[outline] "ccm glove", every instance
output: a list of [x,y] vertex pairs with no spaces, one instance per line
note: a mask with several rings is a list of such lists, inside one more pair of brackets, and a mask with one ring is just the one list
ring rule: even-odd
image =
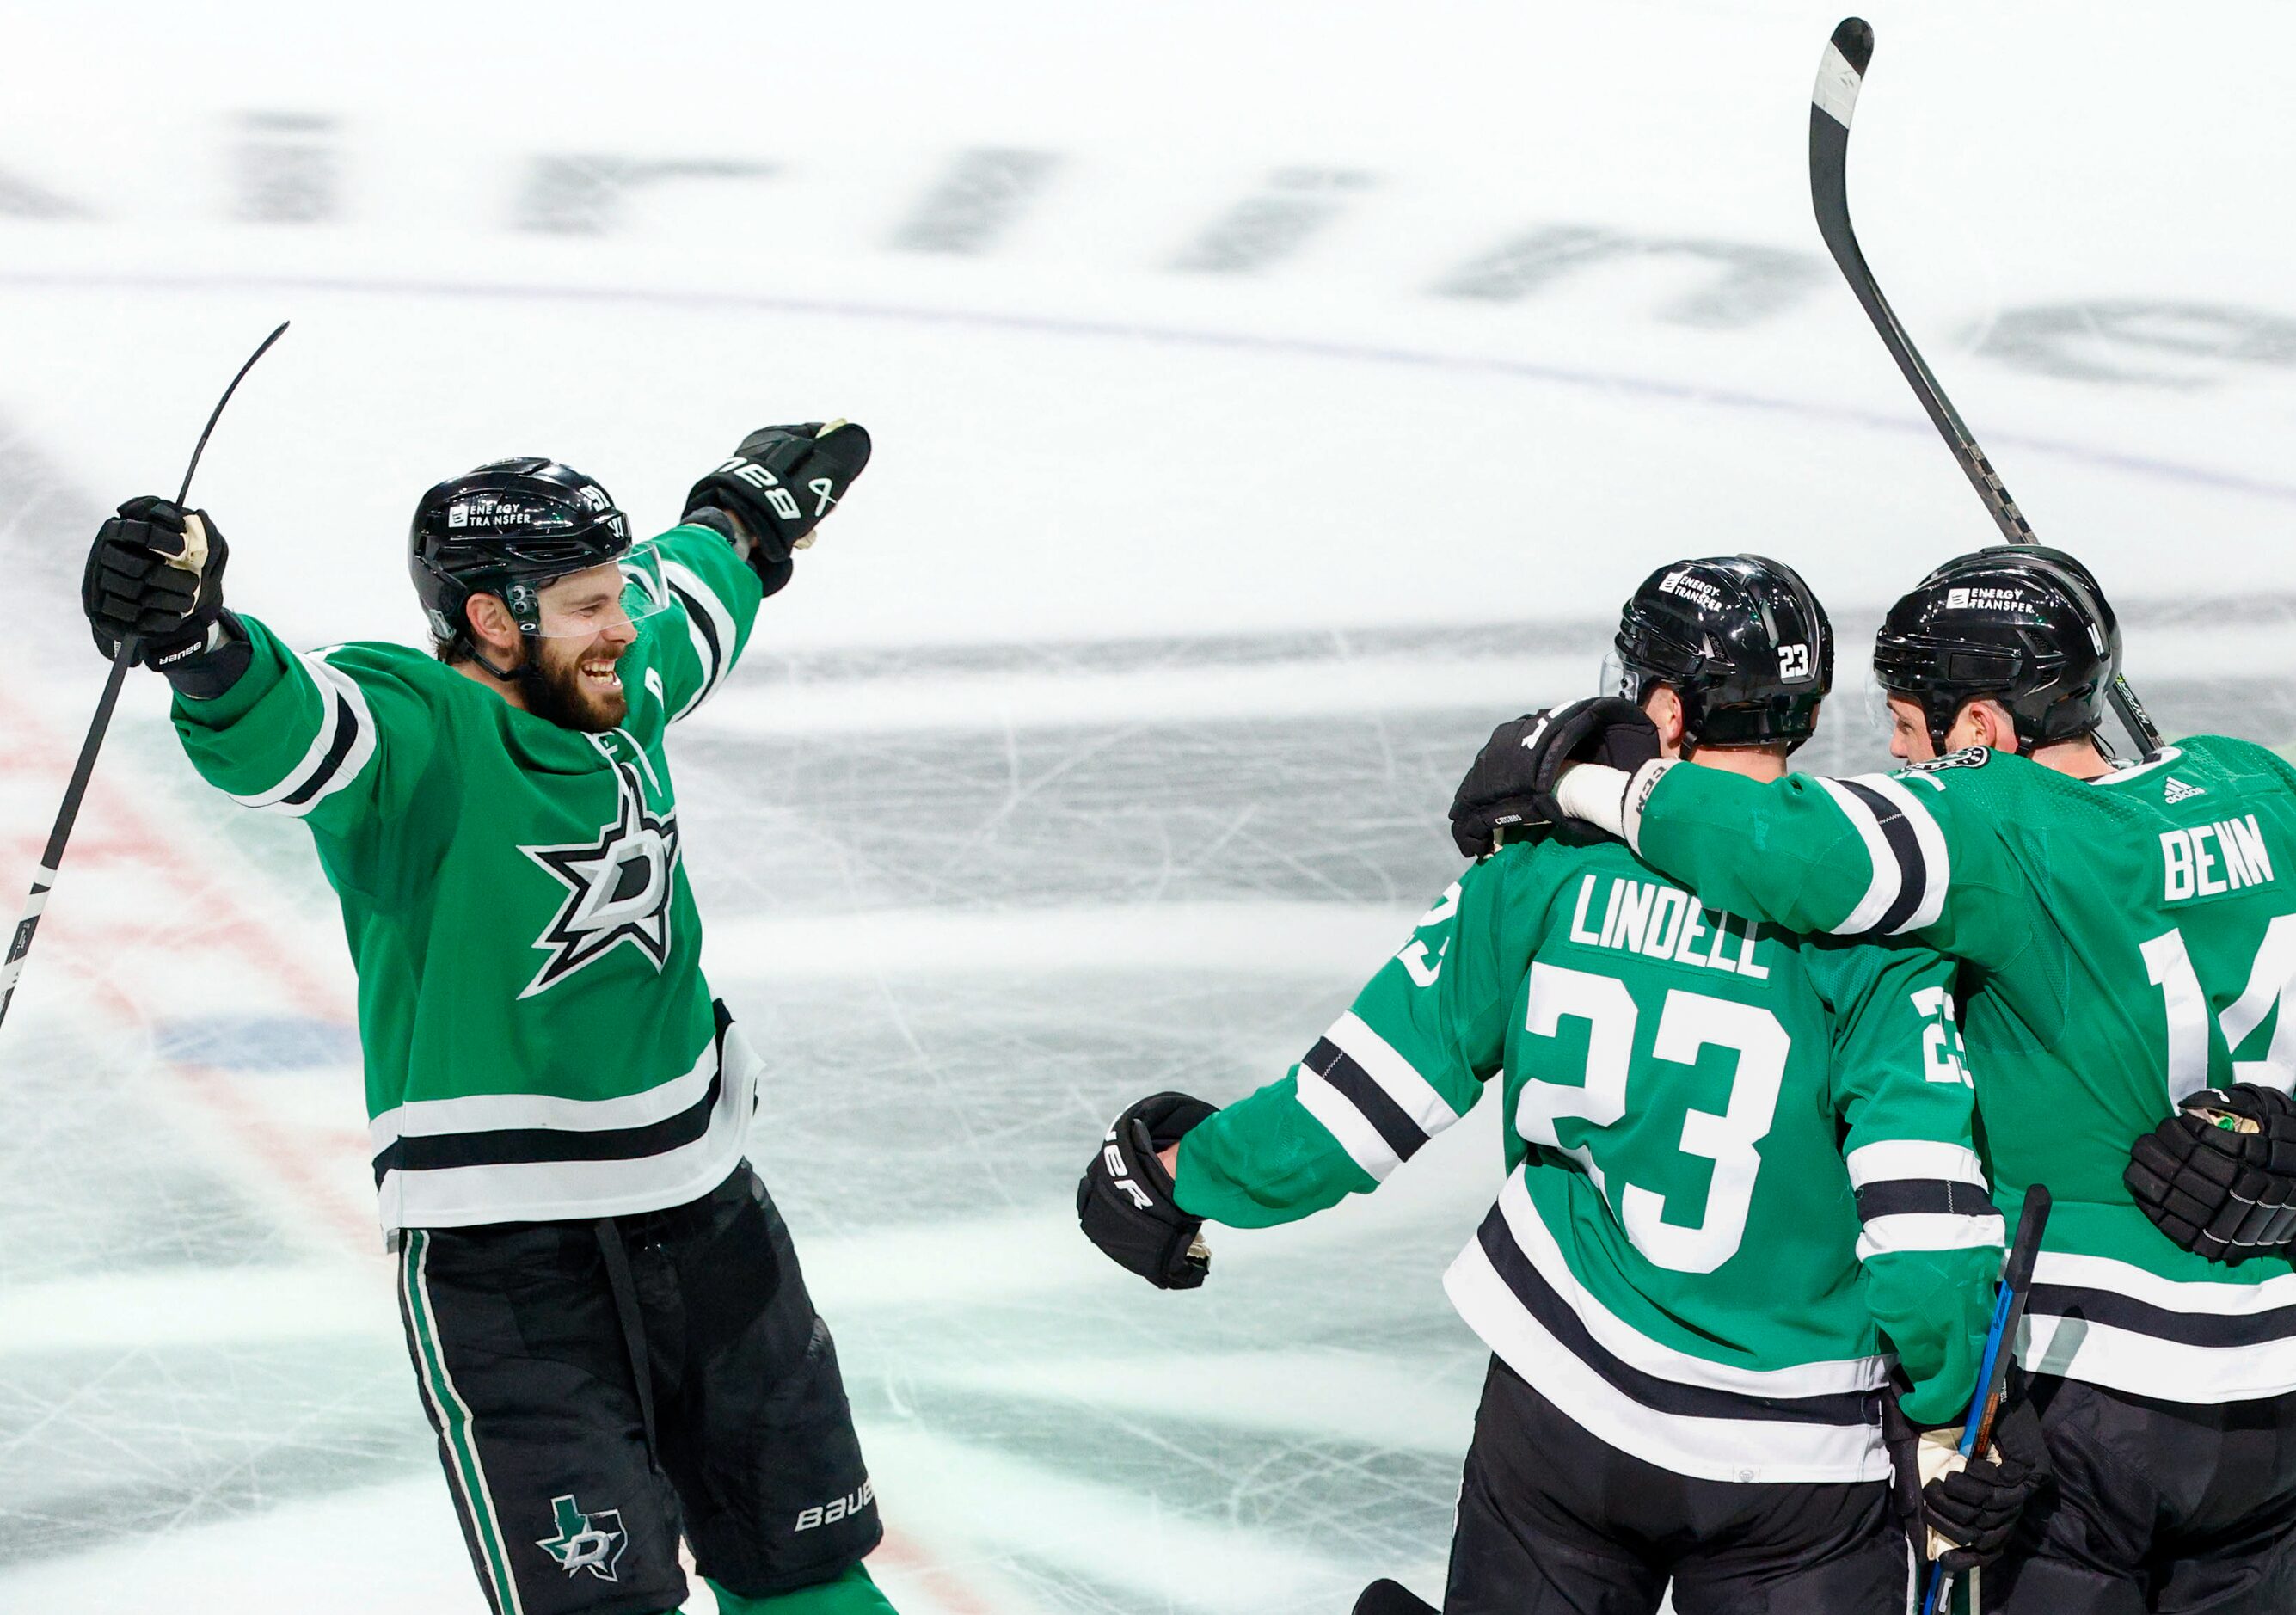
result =
[[727,531],[719,512],[729,512],[753,545],[747,557],[772,589],[783,580],[793,551],[809,546],[816,524],[834,508],[871,457],[871,439],[865,430],[847,421],[767,427],[746,436],[734,455],[696,483],[687,496],[682,519]]
[[131,498],[101,526],[83,574],[83,603],[98,650],[110,660],[126,637],[139,640],[136,659],[139,664],[166,671],[214,649],[222,638],[222,584],[228,554],[227,544],[202,511],[187,511],[159,497]]
[[1974,1463],[1959,1452],[1962,1426],[1921,1431],[1904,1417],[1894,1397],[1884,1398],[1884,1434],[1892,1459],[1898,1510],[1923,1557],[1957,1576],[1993,1563],[2006,1550],[2016,1519],[2053,1472],[2038,1415],[2028,1400],[2005,1401],[1995,1421],[1991,1452]]
[[2140,1208],[2178,1246],[2228,1266],[2281,1249],[2296,1237],[2296,1103],[2277,1089],[2243,1083],[2195,1094],[2172,1116],[2135,1144],[2123,1179]]
[[1086,1237],[1119,1265],[1166,1290],[1200,1287],[1208,1274],[1210,1255],[1199,1236],[1202,1219],[1187,1215],[1176,1204],[1172,1179],[1157,1157],[1218,1109],[1185,1094],[1167,1092],[1137,1102],[1116,1119],[1079,1184],[1077,1201],[1078,1221]]
[[1571,820],[1554,797],[1565,764],[1594,761],[1629,773],[1660,756],[1657,727],[1637,705],[1619,697],[1596,697],[1532,713],[1498,726],[1480,752],[1459,786],[1449,812],[1454,841],[1464,857],[1477,858],[1495,851],[1501,834],[1521,831]]

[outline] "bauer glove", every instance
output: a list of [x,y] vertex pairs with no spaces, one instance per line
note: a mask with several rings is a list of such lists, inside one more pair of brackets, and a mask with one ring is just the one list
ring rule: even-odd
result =
[[2123,1179],[2136,1202],[2169,1238],[2185,1250],[2228,1265],[2279,1250],[2296,1236],[2296,1103],[2277,1089],[2243,1083],[2192,1094],[2177,1113],[2136,1142]]
[[1480,857],[1496,850],[1501,832],[1514,840],[1538,839],[1548,825],[1572,821],[1554,798],[1564,765],[1573,762],[1597,762],[1631,773],[1660,755],[1657,727],[1637,705],[1618,697],[1595,697],[1529,714],[1499,726],[1478,754],[1458,788],[1449,812],[1454,842],[1464,857]]
[[816,524],[833,509],[869,461],[872,444],[866,430],[849,422],[767,427],[745,436],[734,455],[694,484],[687,496],[682,519],[726,530],[709,514],[729,512],[754,546],[747,558],[771,586],[778,586],[793,551],[808,546]]
[[1077,1207],[1080,1226],[1088,1239],[1120,1266],[1162,1289],[1193,1289],[1205,1282],[1210,1254],[1200,1238],[1202,1219],[1189,1216],[1176,1204],[1172,1178],[1157,1156],[1215,1112],[1216,1107],[1178,1093],[1161,1093],[1136,1103],[1113,1121],[1078,1188]]
[[164,671],[215,648],[222,610],[222,583],[228,555],[228,545],[203,511],[188,511],[158,497],[142,496],[127,501],[102,525],[89,554],[83,579],[83,603],[98,650],[110,660],[124,638],[137,639],[137,663]]

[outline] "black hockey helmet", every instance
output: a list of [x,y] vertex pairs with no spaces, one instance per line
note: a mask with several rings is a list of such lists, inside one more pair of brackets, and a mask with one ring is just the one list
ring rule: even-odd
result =
[[595,480],[561,463],[536,455],[491,462],[430,488],[419,503],[409,533],[409,570],[434,635],[446,645],[469,645],[463,607],[472,594],[492,594],[502,600],[524,635],[530,637],[542,632],[540,590],[558,578],[625,557],[633,545],[626,517]]
[[2070,554],[2046,547],[1998,545],[1956,557],[1936,568],[1891,608],[1877,637],[1874,668],[1883,690],[1921,704],[1933,744],[1941,753],[1958,711],[1972,699],[1995,699],[2010,713],[2021,753],[2040,745],[2093,734],[2102,724],[2122,649],[2117,619],[2091,572]]
[[1711,745],[1802,744],[1814,733],[1817,706],[1831,687],[1834,643],[1829,619],[1815,594],[1792,568],[1764,556],[1742,554],[1682,561],[1653,572],[1625,603],[1615,643],[1616,693],[1640,704],[1655,684],[1671,686],[1683,702],[1687,742]]

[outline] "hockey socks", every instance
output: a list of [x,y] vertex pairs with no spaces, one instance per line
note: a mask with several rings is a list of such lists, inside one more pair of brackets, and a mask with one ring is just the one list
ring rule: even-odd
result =
[[723,1615],[895,1615],[894,1607],[875,1585],[863,1564],[856,1563],[832,1580],[787,1593],[764,1597],[749,1597],[729,1590],[712,1580],[709,1584]]

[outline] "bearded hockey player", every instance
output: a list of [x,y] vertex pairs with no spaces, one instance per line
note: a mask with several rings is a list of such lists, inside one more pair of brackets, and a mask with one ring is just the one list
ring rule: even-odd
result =
[[414,516],[408,564],[437,641],[435,654],[372,642],[298,654],[259,621],[224,607],[225,538],[205,513],[137,498],[103,524],[88,562],[84,600],[102,651],[131,635],[175,686],[175,726],[198,772],[247,807],[303,819],[340,902],[359,980],[359,1021],[381,1220],[399,1254],[399,1303],[419,1390],[479,1579],[496,1615],[637,1614],[682,1604],[681,1534],[724,1611],[767,1615],[887,1615],[860,1562],[882,1532],[828,1331],[812,1308],[786,1228],[746,1157],[758,1062],[701,973],[699,922],[684,869],[665,735],[733,670],[760,604],[868,459],[868,435],[843,422],[766,429],[693,488],[681,526],[641,544],[598,482],[546,458],[497,461],[430,489]]
[[[1931,950],[1802,939],[1699,904],[1609,840],[1510,846],[1468,871],[1291,1073],[1222,1111],[1176,1093],[1146,1098],[1119,1116],[1078,1189],[1084,1231],[1119,1263],[1168,1289],[1203,1283],[1202,1219],[1248,1228],[1290,1221],[1373,1189],[1495,1085],[1504,1090],[1506,1179],[1496,1203],[1446,1277],[1453,1304],[1494,1353],[1465,1468],[1444,1608],[1453,1615],[1657,1611],[1669,1584],[1679,1615],[1831,1615],[1904,1608],[1912,1565],[1891,1502],[1882,1404],[1898,1397],[1915,1425],[1947,1425],[1970,1397],[2003,1235],[1972,1145],[1972,1098],[1951,1033],[1951,967]],[[1775,562],[1743,555],[1685,562],[1653,575],[1626,605],[1617,649],[1669,756],[1724,778],[1771,781],[1812,730],[1832,673],[1831,628],[1802,579]],[[1987,1461],[1959,1484],[1991,1524],[1966,1534],[1965,1564],[1995,1551],[2031,1476]]]
[[[2296,1140],[2287,1094],[2296,1071],[2296,1027],[2284,999],[2296,978],[2296,895],[2280,882],[2296,857],[2296,769],[2259,745],[2197,736],[2115,769],[2095,739],[2121,651],[2116,619],[2088,570],[2059,551],[1995,547],[1946,562],[1896,604],[1879,635],[1875,662],[1905,772],[1855,779],[1758,782],[1653,760],[1635,768],[1564,766],[1570,748],[1494,743],[1455,811],[1464,847],[1475,849],[1499,819],[1552,819],[1606,829],[1710,903],[1816,933],[1919,939],[1964,960],[1964,1022],[1990,1168],[2004,1212],[2014,1217],[2026,1185],[2046,1182],[2055,1198],[2020,1347],[2056,1473],[1986,1586],[1988,1607],[2029,1615],[2205,1610],[2257,1614],[2296,1609],[2296,1283],[2284,1246]],[[1578,715],[1575,742],[1627,751],[1642,716],[1618,705]]]

